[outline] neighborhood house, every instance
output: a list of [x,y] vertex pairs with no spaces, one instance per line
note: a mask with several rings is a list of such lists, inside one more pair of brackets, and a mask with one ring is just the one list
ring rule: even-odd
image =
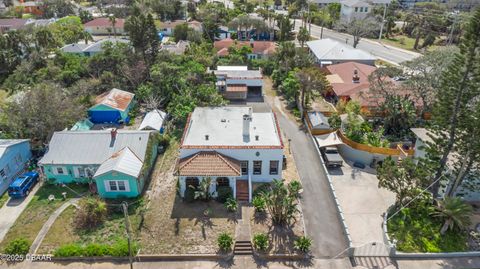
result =
[[218,66],[216,70],[211,70],[217,78],[216,86],[220,94],[222,94],[226,99],[233,100],[244,100],[248,97],[258,97],[262,96],[263,86],[263,78],[261,70],[248,70],[248,66]]
[[108,18],[97,18],[93,20],[85,23],[84,26],[85,31],[93,35],[112,35],[114,34],[121,35],[125,34],[124,28],[124,24],[125,20],[120,18],[116,18],[114,25],[113,22]]
[[180,155],[174,172],[179,179],[180,192],[183,197],[187,186],[195,187],[209,176],[212,180],[210,191],[215,196],[217,187],[228,186],[232,187],[234,198],[251,201],[253,189],[258,185],[282,178],[283,158],[283,144],[276,116],[272,112],[262,113],[252,113],[252,107],[197,107],[187,120],[180,148]]
[[227,38],[222,40],[214,42],[214,46],[217,51],[217,55],[220,57],[225,57],[229,55],[229,48],[231,47],[240,48],[244,46],[248,46],[252,48],[252,52],[247,55],[248,59],[256,59],[267,58],[274,54],[276,50],[276,46],[275,42],[269,41],[254,41],[253,39],[249,41],[240,41],[234,40],[230,38]]
[[367,52],[357,49],[345,44],[336,41],[328,38],[312,41],[306,43],[310,51],[310,53],[314,58],[315,62],[321,66],[325,66],[335,64],[347,62],[351,61],[368,65],[374,66],[376,59],[374,56]]
[[61,48],[62,51],[66,53],[72,53],[86,56],[90,56],[94,55],[103,51],[104,44],[107,42],[111,42],[113,44],[121,43],[128,44],[130,43],[130,41],[126,39],[116,38],[106,38],[96,42],[88,43],[83,42],[68,44]]
[[95,100],[95,105],[88,110],[88,114],[91,122],[96,123],[128,123],[130,119],[128,114],[134,105],[134,94],[129,92],[113,88],[113,89],[98,96]]
[[67,131],[55,132],[48,146],[48,150],[39,163],[46,178],[55,183],[90,183],[93,189],[98,191],[99,195],[104,198],[136,197],[141,194],[146,182],[157,153],[157,140],[154,132],[146,131],[125,131],[113,129],[98,131]]
[[31,156],[30,145],[29,140],[25,139],[0,139],[0,196],[7,189],[10,183],[24,171]]

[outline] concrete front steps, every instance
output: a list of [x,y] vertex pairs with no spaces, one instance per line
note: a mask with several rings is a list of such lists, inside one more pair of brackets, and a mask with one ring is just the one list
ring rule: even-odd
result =
[[234,251],[234,255],[253,255],[253,249],[252,245],[250,241],[237,241],[235,242]]
[[249,199],[249,195],[248,192],[237,192],[236,197],[237,195],[237,200],[242,201],[246,201],[247,203]]

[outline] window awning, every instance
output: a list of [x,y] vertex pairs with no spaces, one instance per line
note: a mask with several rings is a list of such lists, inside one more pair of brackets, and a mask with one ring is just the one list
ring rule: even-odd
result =
[[337,145],[344,144],[336,132],[332,132],[332,133],[325,134],[323,135],[319,135],[315,136],[315,138],[320,148],[321,147],[333,146]]

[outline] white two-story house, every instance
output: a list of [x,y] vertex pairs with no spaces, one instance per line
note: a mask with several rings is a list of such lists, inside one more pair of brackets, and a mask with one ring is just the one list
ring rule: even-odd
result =
[[198,186],[200,182],[208,177],[212,179],[210,191],[215,197],[217,186],[228,186],[232,187],[234,198],[251,201],[252,197],[252,192],[256,184],[267,183],[282,178],[283,158],[283,144],[278,123],[275,114],[270,112],[264,113],[253,113],[251,107],[197,107],[188,119],[181,142],[179,159],[176,166],[175,175],[179,177],[180,193],[183,197],[187,186]]

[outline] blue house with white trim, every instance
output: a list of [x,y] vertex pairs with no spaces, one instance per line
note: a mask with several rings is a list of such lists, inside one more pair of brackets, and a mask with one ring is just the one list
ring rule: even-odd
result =
[[98,96],[95,100],[95,105],[91,107],[88,111],[89,119],[92,123],[98,124],[105,123],[116,123],[120,124],[129,122],[129,114],[130,110],[134,107],[134,94],[129,92],[114,88],[113,89]]
[[28,162],[32,155],[31,153],[29,140],[23,139],[0,139],[0,194],[3,194],[7,189],[11,182],[17,177],[24,172],[27,166]]
[[158,132],[147,131],[121,130],[111,129],[113,130],[85,131],[67,131],[55,132],[49,143],[47,152],[39,162],[41,168],[46,178],[54,183],[74,183],[93,184],[96,188],[99,195],[104,198],[114,198],[135,197],[141,194],[144,188],[156,157],[158,144]]

